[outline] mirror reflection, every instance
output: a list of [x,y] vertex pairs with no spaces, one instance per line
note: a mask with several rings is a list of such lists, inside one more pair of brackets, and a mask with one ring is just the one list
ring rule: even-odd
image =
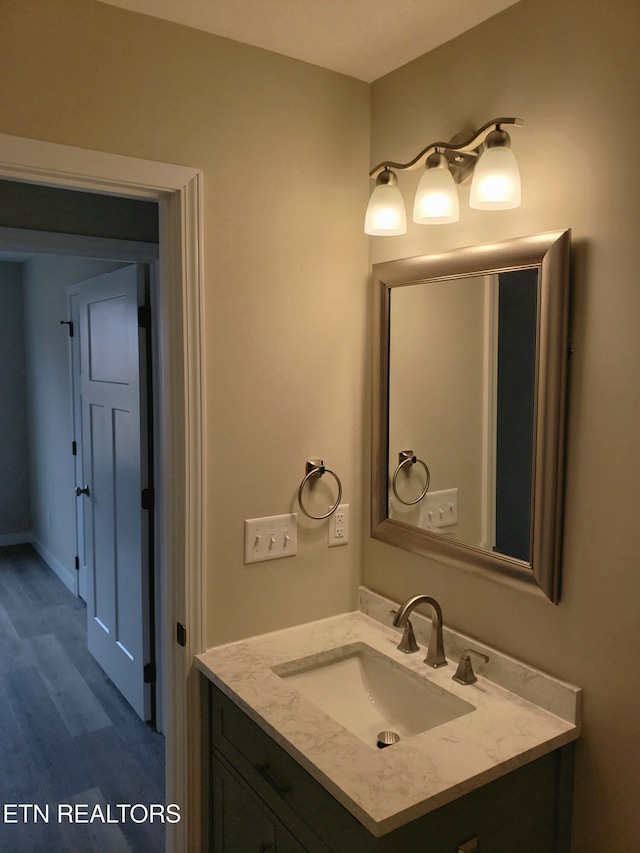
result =
[[391,291],[389,315],[389,397],[388,456],[389,472],[388,517],[465,544],[529,562],[535,396],[535,376],[539,270],[538,266],[483,275],[417,282]]

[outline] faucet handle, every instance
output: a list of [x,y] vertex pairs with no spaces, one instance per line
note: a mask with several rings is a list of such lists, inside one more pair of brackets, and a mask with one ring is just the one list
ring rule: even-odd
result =
[[452,679],[463,685],[469,685],[475,683],[477,679],[471,663],[470,654],[474,654],[483,659],[485,663],[489,661],[489,656],[469,648],[464,650],[461,654],[457,670]]
[[397,647],[397,649],[407,654],[415,652],[419,650],[419,646],[416,640],[413,628],[410,620],[407,618],[401,640]]

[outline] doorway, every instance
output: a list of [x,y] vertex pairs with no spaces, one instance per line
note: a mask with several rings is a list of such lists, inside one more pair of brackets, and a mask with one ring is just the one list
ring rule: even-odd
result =
[[[8,464],[30,483],[26,494],[0,488],[0,543],[7,532],[13,542],[29,542],[64,583],[87,603],[89,650],[142,719],[161,729],[162,703],[156,702],[157,658],[162,650],[162,637],[155,630],[161,584],[154,584],[154,474],[160,468],[153,456],[153,385],[162,390],[153,370],[152,302],[155,298],[158,249],[158,205],[10,182],[0,182],[0,221],[117,234],[117,239],[35,231],[0,230],[0,249],[13,249],[16,242],[31,241],[31,251],[22,255],[0,252],[5,268],[13,271],[3,276],[3,358],[11,357],[3,379],[3,400],[9,392],[14,403],[0,411],[0,453],[4,480]],[[156,240],[151,244],[132,239],[143,235]],[[15,516],[27,519],[28,525],[16,527]],[[86,403],[84,442],[81,400]],[[85,257],[67,253],[84,251]]]
[[[160,211],[159,309],[158,313],[159,369],[165,391],[158,417],[162,432],[161,464],[163,489],[158,498],[161,533],[163,587],[169,591],[162,614],[162,629],[166,644],[163,699],[167,749],[167,801],[180,805],[181,820],[167,827],[167,853],[200,848],[199,798],[201,771],[201,732],[199,683],[192,675],[192,657],[204,649],[204,608],[207,597],[203,581],[204,528],[202,523],[204,499],[201,325],[201,303],[203,288],[202,253],[202,174],[198,169],[141,160],[0,134],[0,176],[9,179],[133,198],[158,200]],[[28,252],[30,245],[15,247]]]
[[[47,804],[52,813],[59,805],[74,802],[93,809],[119,802],[164,803],[164,739],[136,719],[130,705],[116,692],[117,677],[106,678],[107,666],[90,658],[87,648],[87,608],[68,590],[29,546],[0,547],[0,694],[2,698],[0,718],[0,754],[7,759],[2,777],[2,802]],[[3,377],[4,389],[14,368],[21,385],[30,385],[32,394],[40,397],[32,418],[20,418],[20,423],[36,421],[34,451],[37,487],[44,493],[34,503],[57,534],[64,525],[71,555],[75,541],[73,474],[71,399],[68,364],[70,344],[89,338],[77,324],[72,337],[66,309],[69,279],[82,279],[71,287],[98,318],[93,328],[94,338],[107,331],[100,298],[119,304],[120,292],[134,289],[134,302],[117,311],[118,334],[124,326],[127,337],[146,337],[138,315],[137,296],[146,297],[146,266],[46,255],[26,257],[6,257],[4,267],[23,269],[23,275],[0,276],[3,291],[27,293],[28,312],[21,312],[4,297],[2,342],[26,314],[27,346],[32,362],[26,379],[15,360]],[[80,826],[12,826],[0,832],[2,850],[71,849],[164,850],[162,825],[128,823],[100,828],[89,838]],[[100,382],[124,366],[108,352],[91,373]],[[121,421],[131,403],[119,396],[116,419]],[[58,561],[74,576],[73,556]],[[128,341],[120,334],[115,349],[119,355]],[[51,555],[57,543],[49,541],[39,549]],[[118,468],[130,474],[131,453]],[[10,349],[20,350],[15,334],[11,334]],[[128,652],[132,650],[129,640],[121,635],[120,642]],[[16,410],[13,406],[8,419],[16,421]],[[23,479],[29,466],[19,466]],[[122,374],[114,377],[122,387]],[[69,475],[62,484],[61,471]],[[127,510],[132,517],[137,506]]]

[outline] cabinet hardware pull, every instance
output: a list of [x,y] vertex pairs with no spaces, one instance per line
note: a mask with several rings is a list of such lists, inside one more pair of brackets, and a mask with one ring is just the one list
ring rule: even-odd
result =
[[274,776],[269,765],[270,764],[256,764],[254,767],[271,787],[279,794],[283,796],[291,792],[291,788],[289,785],[283,784],[277,779]]

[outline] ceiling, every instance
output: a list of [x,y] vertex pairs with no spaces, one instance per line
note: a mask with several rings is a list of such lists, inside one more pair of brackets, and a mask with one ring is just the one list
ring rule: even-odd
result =
[[370,82],[418,57],[512,5],[519,0],[179,0],[100,0],[111,5],[174,22],[260,47]]

